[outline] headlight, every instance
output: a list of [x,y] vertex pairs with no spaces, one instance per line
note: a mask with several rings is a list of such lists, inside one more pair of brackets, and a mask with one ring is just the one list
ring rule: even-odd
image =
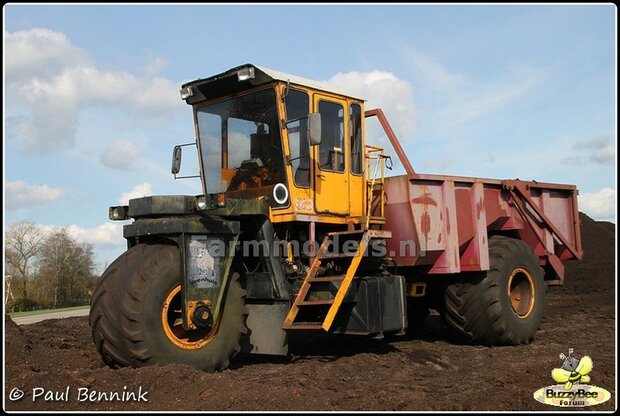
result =
[[128,212],[129,207],[125,205],[126,206],[117,206],[109,207],[109,219],[117,221],[121,220],[125,220],[129,219]]
[[193,95],[193,90],[192,86],[186,86],[180,90],[180,93],[182,100],[185,100]]
[[283,205],[287,202],[289,195],[289,194],[288,190],[284,184],[280,183],[277,183],[273,189],[273,197],[276,202],[281,205]]
[[196,204],[197,209],[200,210],[206,210],[207,208],[207,202],[205,197],[204,195],[202,196],[197,197]]
[[237,75],[238,79],[239,82],[248,80],[253,79],[255,78],[255,74],[254,67],[246,67],[248,68],[244,68],[237,71]]

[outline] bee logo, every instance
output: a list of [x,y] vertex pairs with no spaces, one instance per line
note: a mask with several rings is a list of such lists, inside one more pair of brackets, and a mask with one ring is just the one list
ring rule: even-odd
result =
[[562,367],[553,369],[551,374],[553,379],[560,384],[565,383],[564,390],[570,390],[574,384],[587,383],[591,382],[588,374],[592,371],[593,367],[592,359],[588,356],[584,356],[579,359],[571,355],[574,349],[570,348],[568,357],[562,353],[558,356],[563,362]]
[[610,400],[612,394],[607,390],[600,387],[589,384],[590,380],[590,374],[593,368],[593,361],[589,356],[585,355],[580,358],[573,355],[573,349],[569,347],[568,356],[562,353],[559,356],[562,363],[560,368],[556,368],[551,371],[551,375],[557,384],[540,388],[534,392],[533,398],[539,402],[548,405],[567,408],[576,407],[582,407],[598,405]]

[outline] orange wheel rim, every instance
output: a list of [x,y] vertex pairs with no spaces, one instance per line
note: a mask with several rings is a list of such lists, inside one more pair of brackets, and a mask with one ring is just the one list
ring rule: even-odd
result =
[[535,303],[535,288],[533,280],[529,272],[523,268],[516,268],[509,277],[508,282],[508,295],[510,299],[513,312],[521,319],[527,319],[532,313]]
[[169,293],[166,297],[163,304],[161,317],[162,319],[162,326],[166,335],[171,342],[180,348],[189,350],[198,349],[207,344],[213,337],[214,329],[205,330],[187,330],[183,328],[182,321],[182,315],[181,286],[177,285]]

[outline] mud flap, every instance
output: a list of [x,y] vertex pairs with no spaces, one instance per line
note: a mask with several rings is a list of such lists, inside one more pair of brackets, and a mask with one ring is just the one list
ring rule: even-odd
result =
[[242,352],[248,354],[286,355],[288,352],[288,339],[286,331],[283,330],[281,324],[286,316],[290,308],[290,302],[275,302],[271,304],[246,304],[249,313],[246,324],[248,328],[248,334],[243,336],[241,342]]
[[223,301],[230,277],[230,272],[232,261],[239,236],[232,228],[208,234],[184,234],[181,239],[181,247],[182,277],[181,281],[183,305],[183,327],[188,330],[209,328],[217,324],[220,313],[224,306]]

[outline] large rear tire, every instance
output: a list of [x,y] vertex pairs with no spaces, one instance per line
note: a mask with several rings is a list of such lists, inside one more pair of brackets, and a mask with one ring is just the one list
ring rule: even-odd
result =
[[178,247],[162,244],[140,244],[131,248],[110,265],[101,278],[92,296],[89,320],[94,342],[105,363],[112,367],[159,365],[174,363],[186,364],[205,371],[217,371],[228,367],[230,358],[240,351],[240,337],[248,331],[245,322],[247,312],[244,301],[245,293],[236,279],[231,278],[224,297],[225,301],[216,332],[183,331],[179,323],[181,303],[180,298],[180,261]]
[[529,343],[539,327],[543,314],[546,288],[543,269],[539,265],[538,258],[527,244],[522,241],[502,236],[493,236],[489,240],[490,270],[480,275],[461,277],[445,286],[443,318],[449,333],[459,341],[487,345],[513,345]]

